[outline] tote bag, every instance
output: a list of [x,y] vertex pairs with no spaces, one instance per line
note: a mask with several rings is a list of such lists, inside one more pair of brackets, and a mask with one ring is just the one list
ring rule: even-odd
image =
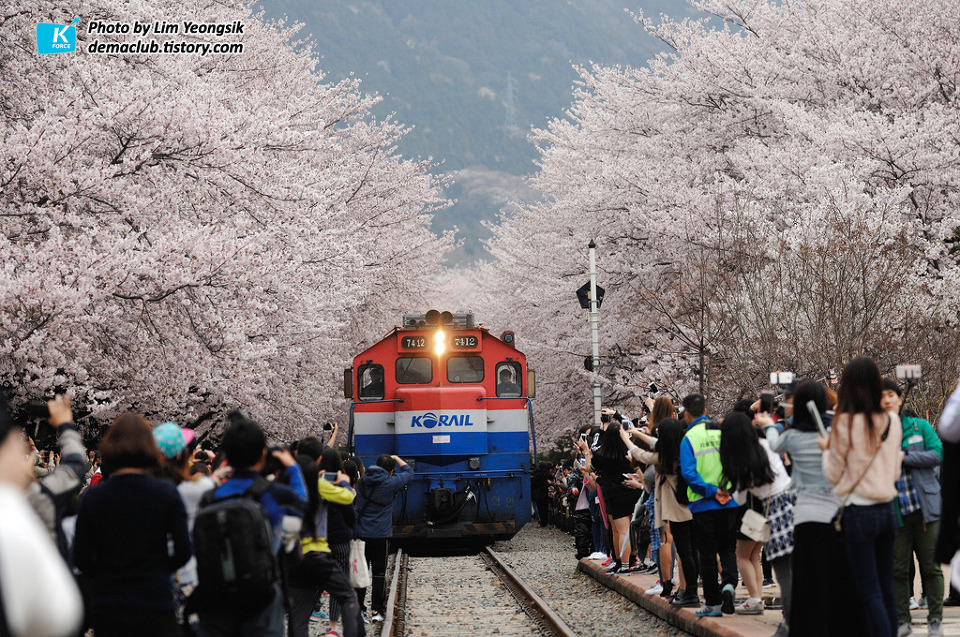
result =
[[349,581],[352,588],[365,588],[370,586],[372,580],[365,556],[365,543],[363,540],[355,539],[350,541],[349,568]]

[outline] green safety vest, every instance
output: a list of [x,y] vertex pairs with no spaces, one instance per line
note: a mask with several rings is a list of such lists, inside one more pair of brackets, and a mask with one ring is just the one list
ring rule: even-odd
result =
[[[704,481],[719,487],[722,477],[722,467],[719,452],[721,433],[718,423],[706,421],[696,425],[684,435],[691,443],[696,461],[696,470]],[[703,497],[688,486],[687,493],[689,502],[697,501]],[[708,424],[712,426],[708,428]]]

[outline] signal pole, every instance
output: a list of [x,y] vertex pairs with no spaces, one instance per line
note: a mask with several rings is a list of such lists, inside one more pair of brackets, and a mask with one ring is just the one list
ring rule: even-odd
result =
[[[589,321],[591,329],[592,351],[592,364],[594,375],[600,372],[599,337],[599,323],[600,319],[597,289],[596,254],[596,244],[592,239],[589,243],[590,295]],[[594,425],[598,430],[601,424],[602,389],[601,384],[595,376],[592,382],[592,388],[594,408]]]

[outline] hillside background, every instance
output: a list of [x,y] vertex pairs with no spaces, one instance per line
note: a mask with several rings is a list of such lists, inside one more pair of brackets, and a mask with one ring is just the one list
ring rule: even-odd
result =
[[458,203],[436,215],[433,228],[437,233],[456,227],[463,244],[448,260],[453,265],[466,265],[483,255],[482,239],[489,235],[481,223],[495,219],[502,206],[513,199],[532,200],[538,196],[523,184],[523,176],[535,170],[536,150],[527,137],[531,127],[541,127],[569,107],[576,75],[573,66],[593,63],[640,66],[663,49],[662,43],[646,34],[624,9],[641,10],[651,17],[665,12],[675,19],[694,13],[685,2],[661,0],[591,0],[580,2],[556,0],[264,0],[261,5],[267,17],[282,17],[305,24],[301,35],[313,40],[328,82],[354,76],[362,80],[361,90],[383,97],[374,114],[379,118],[391,116],[412,128],[398,150],[406,157],[434,158],[437,172],[451,173],[455,182],[446,193]]

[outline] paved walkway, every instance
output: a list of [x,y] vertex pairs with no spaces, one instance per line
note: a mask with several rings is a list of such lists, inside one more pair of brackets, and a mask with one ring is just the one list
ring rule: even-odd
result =
[[[688,633],[700,637],[771,637],[782,619],[779,607],[779,587],[763,589],[764,602],[769,606],[776,605],[776,609],[770,608],[761,616],[730,615],[719,618],[698,618],[694,616],[695,608],[672,608],[663,597],[646,595],[644,591],[654,586],[657,580],[656,574],[632,574],[624,576],[607,575],[598,561],[581,559],[578,566],[579,570],[592,577],[609,588],[618,592],[642,607]],[[943,625],[945,634],[960,636],[960,607],[944,607]],[[927,616],[926,609],[912,611],[914,636],[921,637],[927,636],[926,620]],[[737,602],[747,597],[742,583],[737,589]],[[945,566],[945,582],[949,580],[949,572]],[[914,590],[920,590],[919,579]]]

